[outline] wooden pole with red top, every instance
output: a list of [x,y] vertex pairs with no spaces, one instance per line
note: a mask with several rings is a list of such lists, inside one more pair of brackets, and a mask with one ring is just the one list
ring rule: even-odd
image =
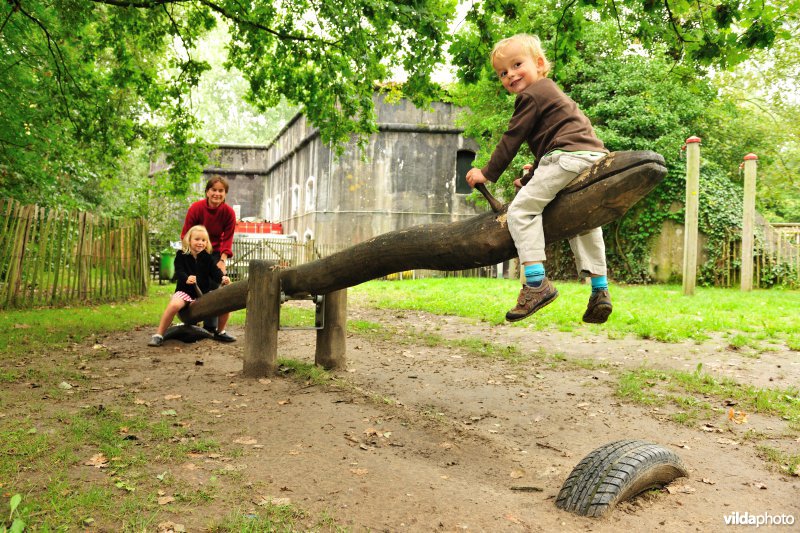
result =
[[699,205],[699,179],[700,147],[701,139],[695,136],[687,138],[685,147],[687,158],[684,235],[683,280],[683,295],[693,295],[695,291],[697,266],[698,221]]
[[741,290],[746,292],[752,290],[753,286],[753,267],[755,204],[756,188],[756,170],[758,157],[754,153],[750,153],[744,156],[744,187],[743,210],[742,235],[741,276]]

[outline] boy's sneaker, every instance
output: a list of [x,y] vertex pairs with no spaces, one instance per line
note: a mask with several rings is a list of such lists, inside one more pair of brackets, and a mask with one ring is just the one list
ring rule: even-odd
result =
[[592,293],[590,297],[586,311],[583,316],[583,322],[598,324],[605,323],[612,312],[612,304],[608,290],[600,290]]
[[156,334],[154,335],[153,335],[148,345],[149,346],[157,347],[162,345],[164,341],[164,339],[162,335]]
[[506,321],[513,322],[522,320],[555,300],[559,293],[546,276],[539,287],[523,286],[519,294],[516,307],[508,311],[506,315]]

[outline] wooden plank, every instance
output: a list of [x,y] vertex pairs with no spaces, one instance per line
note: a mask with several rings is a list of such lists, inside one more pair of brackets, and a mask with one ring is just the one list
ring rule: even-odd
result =
[[[342,289],[325,295],[324,321],[322,329],[317,330],[315,356],[315,364],[327,369],[343,369],[346,364],[346,334],[347,312],[347,289]],[[248,315],[250,311],[248,307]]]
[[[247,311],[245,328],[243,374],[247,377],[256,378],[274,375],[277,369],[277,352],[281,294],[279,273],[270,261],[252,260],[249,266],[250,275],[248,279]],[[191,304],[196,305],[213,292]]]
[[27,229],[30,206],[21,206],[16,215],[16,223],[14,227],[12,248],[7,267],[8,273],[6,281],[7,291],[5,306],[10,307],[16,305],[19,294],[21,280],[22,266],[25,250],[25,236]]
[[3,263],[5,266],[5,275],[3,279],[4,285],[4,291],[0,299],[0,303],[5,307],[9,306],[13,295],[13,264],[16,245],[16,237],[21,218],[20,217],[22,206],[17,202],[12,202],[7,213],[8,221],[5,232],[3,256]]
[[698,225],[699,203],[699,185],[700,139],[696,137],[690,137],[686,142],[686,156],[687,160],[685,202],[684,239],[683,272],[683,295],[693,295],[695,291],[697,266]]

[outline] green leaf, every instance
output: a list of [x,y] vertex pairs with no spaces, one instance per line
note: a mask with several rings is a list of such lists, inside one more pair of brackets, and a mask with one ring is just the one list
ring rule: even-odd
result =
[[15,512],[22,500],[22,498],[21,494],[15,494],[15,495],[11,497],[9,505],[10,505],[10,513],[9,518],[11,518]]

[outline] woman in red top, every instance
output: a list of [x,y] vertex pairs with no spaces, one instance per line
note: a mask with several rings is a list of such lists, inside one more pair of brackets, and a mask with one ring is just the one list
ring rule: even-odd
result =
[[[218,268],[226,275],[227,260],[233,255],[232,246],[236,220],[235,212],[225,201],[230,186],[224,177],[218,175],[212,177],[207,181],[205,189],[206,198],[193,203],[187,213],[181,235],[181,239],[192,226],[203,225],[207,230],[211,241],[212,255]],[[204,328],[213,333],[215,339],[224,342],[234,342],[236,338],[226,333],[226,325],[231,313],[225,313],[217,317],[204,321]],[[220,285],[212,284],[212,291]]]

